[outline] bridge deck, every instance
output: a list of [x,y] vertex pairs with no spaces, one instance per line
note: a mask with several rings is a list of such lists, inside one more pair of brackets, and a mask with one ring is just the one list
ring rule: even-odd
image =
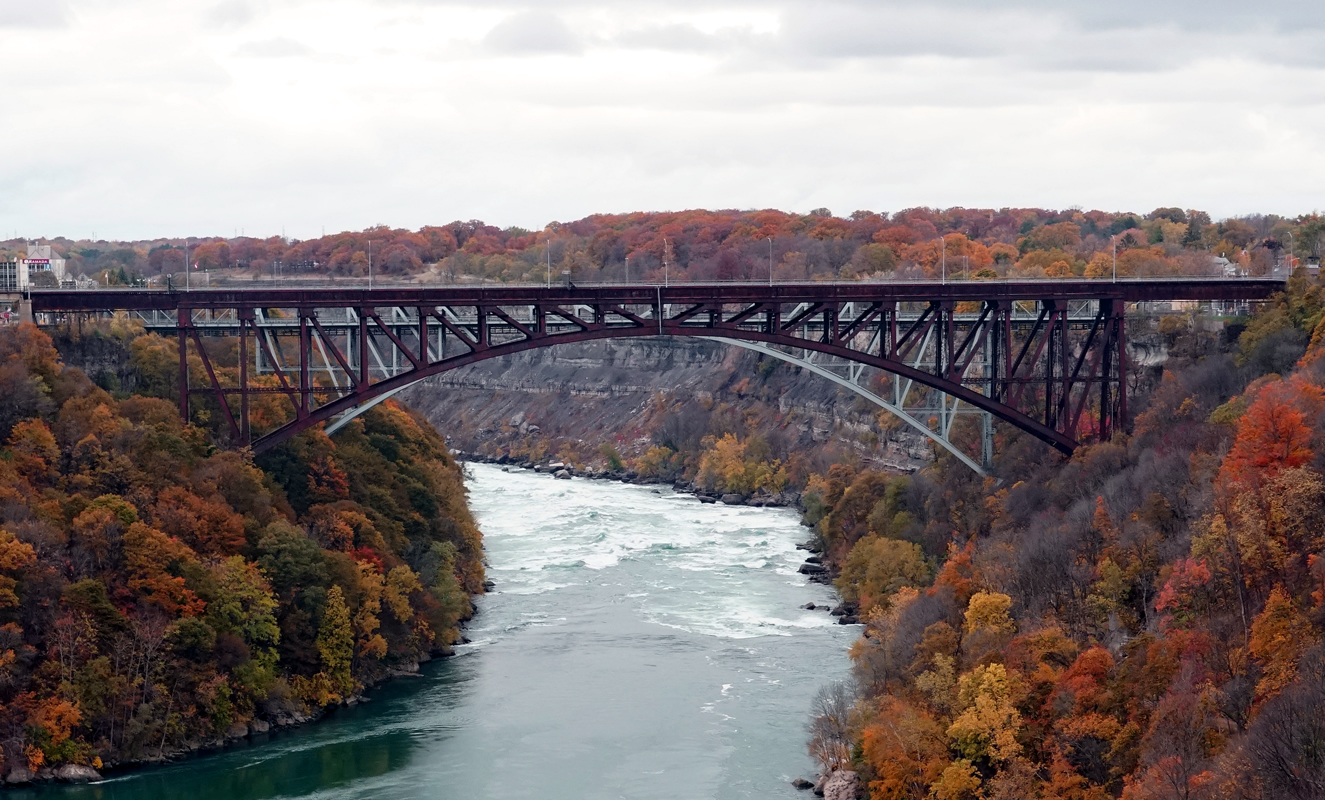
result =
[[1205,301],[1266,299],[1285,288],[1283,279],[1168,279],[1099,280],[981,281],[935,283],[884,283],[860,282],[788,284],[727,283],[670,285],[514,286],[437,287],[417,285],[392,286],[370,289],[332,287],[209,289],[186,291],[115,289],[90,291],[32,290],[33,312],[233,308],[239,306],[291,307],[445,304],[592,303],[612,302],[651,303],[779,302],[786,303],[837,301],[934,302],[1054,300],[1120,300],[1126,302],[1190,300]]

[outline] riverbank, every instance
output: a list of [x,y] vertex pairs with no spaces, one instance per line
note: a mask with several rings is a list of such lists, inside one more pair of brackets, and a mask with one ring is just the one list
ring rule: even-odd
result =
[[425,800],[436,795],[509,800],[672,800],[677,797],[717,800],[805,798],[789,782],[816,770],[805,749],[804,720],[819,687],[847,675],[846,648],[857,632],[818,608],[836,604],[835,593],[798,573],[804,529],[792,510],[705,504],[662,487],[584,480],[558,480],[532,472],[471,463],[466,469],[471,505],[483,530],[493,591],[476,599],[479,608],[454,656],[424,664],[417,679],[390,681],[369,693],[370,702],[337,708],[313,724],[245,738],[206,755],[120,773],[92,786],[50,785],[11,790],[16,800],[270,800],[312,795],[322,800]]
[[10,770],[0,785],[12,788],[37,786],[56,783],[85,784],[120,778],[142,768],[180,762],[222,752],[246,741],[251,741],[279,733],[289,732],[320,721],[344,708],[350,708],[373,701],[369,694],[400,678],[418,678],[423,664],[450,657],[454,654],[440,651],[417,661],[396,668],[338,704],[304,711],[291,709],[288,713],[273,715],[269,718],[256,717],[245,723],[237,723],[224,732],[209,738],[193,738],[162,748],[156,755],[139,759],[104,762],[99,769],[84,765],[67,764],[56,768],[42,768],[35,773],[20,766]]

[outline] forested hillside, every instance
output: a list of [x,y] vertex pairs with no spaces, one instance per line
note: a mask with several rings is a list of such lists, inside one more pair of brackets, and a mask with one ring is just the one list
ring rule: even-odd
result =
[[[803,215],[778,211],[703,210],[597,215],[571,222],[550,222],[541,230],[496,227],[477,220],[424,227],[416,231],[378,227],[301,241],[276,237],[194,237],[131,242],[48,240],[73,272],[96,276],[102,283],[122,284],[184,271],[185,260],[209,279],[362,279],[372,270],[379,280],[539,282],[569,278],[576,281],[799,280],[947,277],[952,280],[1003,277],[1109,277],[1116,267],[1119,276],[1212,275],[1231,269],[1258,276],[1285,262],[1318,263],[1325,244],[1325,223],[1317,213],[1293,218],[1256,214],[1214,222],[1205,211],[1161,207],[1147,214],[1079,210],[916,208],[890,214],[859,210],[844,218],[820,208]],[[19,252],[22,241],[0,242],[0,255]]]
[[872,799],[1173,798],[1317,798],[1325,796],[1325,423],[1325,332],[1320,284],[1301,277],[1248,324],[1213,333],[1170,321],[1170,360],[1127,436],[1081,449],[1066,461],[1024,436],[1001,440],[995,479],[981,480],[948,458],[912,477],[838,467],[810,480],[808,509],[827,554],[842,569],[837,584],[845,598],[858,604],[865,631],[851,651],[857,683],[822,695],[810,747],[827,766],[857,769]]
[[[348,699],[394,670],[409,670],[459,639],[458,624],[471,613],[470,595],[482,591],[481,541],[467,506],[459,467],[430,426],[400,407],[386,403],[353,423],[333,442],[319,432],[305,435],[255,461],[242,453],[217,449],[207,428],[181,424],[175,399],[107,392],[62,360],[45,333],[28,325],[0,328],[0,719],[0,773],[21,779],[52,768],[150,759],[298,719]],[[123,349],[137,385],[147,392],[172,383],[162,372],[176,356],[173,342],[121,330],[84,333]]]

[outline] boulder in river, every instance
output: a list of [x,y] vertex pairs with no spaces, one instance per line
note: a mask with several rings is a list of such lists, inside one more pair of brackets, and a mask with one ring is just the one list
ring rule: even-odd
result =
[[269,732],[271,728],[270,722],[260,719],[255,719],[250,722],[250,732],[253,734],[264,734]]
[[720,499],[722,503],[729,505],[741,505],[745,503],[745,499],[741,494],[729,493],[721,495]]
[[6,778],[5,782],[12,785],[17,784],[27,784],[33,782],[36,774],[20,766],[11,769]]
[[572,478],[571,474],[568,470],[564,469],[560,469],[554,473],[554,478],[562,480],[568,480]]
[[816,610],[818,607],[813,602],[804,604],[801,608],[805,610]]
[[698,499],[701,503],[706,504],[714,504],[717,502],[717,498],[711,496],[705,495],[697,495]]
[[827,568],[821,565],[807,562],[801,565],[798,571],[800,574],[809,575],[816,575],[828,572]]
[[803,778],[799,777],[791,781],[791,785],[798,790],[808,790],[813,788],[815,784]]
[[826,800],[855,800],[859,783],[858,774],[850,770],[837,770],[830,775],[823,788],[823,795]]

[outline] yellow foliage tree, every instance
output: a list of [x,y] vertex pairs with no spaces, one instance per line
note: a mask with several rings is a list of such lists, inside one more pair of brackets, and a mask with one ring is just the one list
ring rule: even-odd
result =
[[753,457],[749,452],[748,441],[742,441],[729,432],[717,440],[707,436],[704,441],[705,451],[700,460],[699,482],[706,487],[741,494],[750,494],[759,490],[774,492],[781,491],[788,483],[787,472],[779,461]]
[[1276,586],[1272,591],[1265,608],[1252,624],[1249,646],[1251,654],[1260,661],[1263,669],[1262,677],[1256,688],[1256,696],[1263,701],[1277,694],[1295,678],[1300,657],[1315,641],[1315,629],[1282,587]]
[[961,677],[958,686],[958,707],[962,709],[946,732],[955,750],[972,761],[984,759],[994,763],[1004,762],[1019,755],[1022,749],[1016,737],[1021,727],[1021,717],[1016,708],[1013,683],[1003,664],[990,664],[978,667]]
[[887,603],[889,597],[905,586],[919,587],[927,585],[931,578],[931,571],[920,547],[913,543],[871,534],[855,543],[835,584],[845,600],[859,603],[865,612],[877,605]]
[[[318,684],[325,684],[330,691],[318,692],[330,698],[335,693],[336,699],[353,691],[354,685],[351,669],[354,641],[354,633],[351,623],[349,610],[345,602],[344,593],[339,585],[333,585],[328,592],[323,618],[319,627],[316,643],[322,665],[322,671],[318,676],[326,679]],[[309,688],[320,689],[324,688],[319,685]]]
[[[34,549],[28,544],[20,541],[9,531],[0,528],[0,571],[13,572],[21,570],[34,563],[36,559]],[[0,576],[0,609],[19,606],[19,599],[14,591],[18,581],[7,576]]]
[[982,797],[980,790],[981,780],[973,764],[968,759],[959,759],[950,763],[944,770],[937,781],[931,787],[931,796],[939,800],[975,800]]
[[964,631],[968,634],[986,630],[997,633],[1015,633],[1015,625],[1010,616],[1011,598],[1005,594],[981,591],[972,595],[965,614]]
[[422,586],[416,574],[406,564],[394,568],[387,574],[384,589],[384,600],[395,619],[402,623],[407,623],[413,618],[414,613],[409,601],[409,594],[422,591]]
[[362,561],[358,563],[359,577],[360,601],[353,618],[355,632],[361,655],[379,660],[385,656],[387,649],[387,642],[377,631],[380,626],[380,618],[381,604],[385,590],[384,577],[374,564]]

